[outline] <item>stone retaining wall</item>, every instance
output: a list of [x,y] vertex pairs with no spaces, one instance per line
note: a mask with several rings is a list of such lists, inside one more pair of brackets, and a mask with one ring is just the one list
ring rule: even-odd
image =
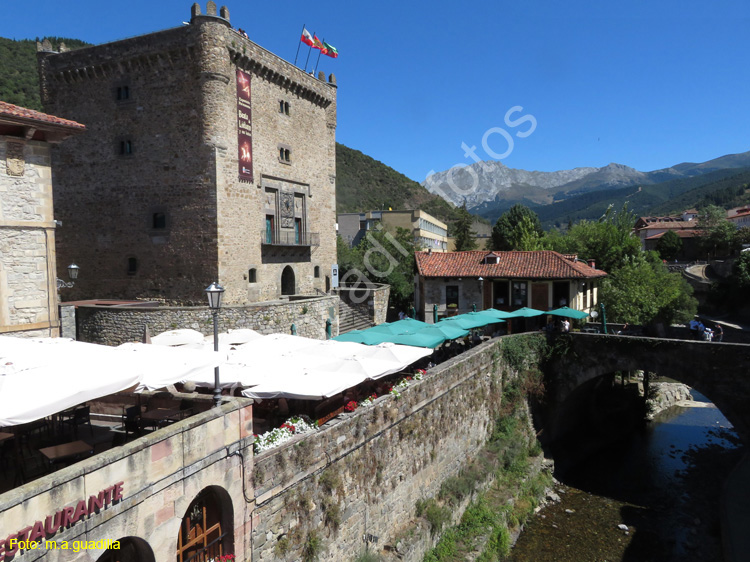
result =
[[680,383],[653,382],[649,384],[652,394],[648,401],[649,409],[648,419],[652,419],[659,413],[673,406],[682,401],[692,401],[693,397],[690,393],[690,387],[684,384]]
[[[208,335],[213,333],[213,317],[208,307],[141,307],[84,305],[77,308],[78,339],[82,341],[113,345],[142,340],[146,325],[151,335],[178,328],[190,328]],[[265,334],[276,333],[289,333],[292,323],[296,324],[297,335],[319,339],[325,339],[326,320],[330,319],[332,323],[332,335],[338,335],[338,299],[335,295],[290,301],[277,301],[244,306],[224,306],[219,313],[219,331],[224,332],[230,329],[250,328]]]
[[[363,535],[378,536],[377,551],[394,548],[397,532],[413,520],[416,500],[434,497],[447,478],[457,475],[485,444],[492,430],[500,402],[502,383],[515,375],[500,360],[501,339],[495,339],[430,370],[423,381],[413,383],[398,400],[389,395],[378,398],[373,405],[339,417],[314,434],[301,435],[279,447],[255,456],[254,479],[256,508],[253,519],[252,548],[254,561],[299,560],[305,545],[320,542],[320,560],[338,561],[353,560],[364,550]],[[434,541],[427,532],[422,541],[422,547],[410,549],[408,560],[419,560]]]

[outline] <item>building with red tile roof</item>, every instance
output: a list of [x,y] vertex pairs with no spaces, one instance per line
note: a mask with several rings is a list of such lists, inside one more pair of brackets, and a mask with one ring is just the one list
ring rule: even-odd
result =
[[79,123],[0,101],[0,210],[0,317],[0,334],[20,336],[56,336],[59,332],[55,240],[56,223],[53,208],[51,157],[51,144],[60,142],[70,136],[85,131],[85,126]]
[[471,311],[476,304],[477,309],[495,308],[501,310],[513,310],[524,307],[546,310],[566,306],[587,312],[596,305],[598,282],[607,275],[604,271],[596,269],[593,261],[580,260],[574,255],[565,255],[552,251],[517,251],[501,252],[468,251],[443,253],[429,252],[415,252],[417,273],[415,300],[417,308],[427,321],[432,321],[434,305],[438,306],[438,317]]

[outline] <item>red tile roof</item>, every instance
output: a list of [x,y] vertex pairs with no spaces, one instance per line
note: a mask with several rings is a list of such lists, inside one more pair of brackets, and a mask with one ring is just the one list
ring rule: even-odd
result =
[[15,121],[29,121],[42,124],[46,124],[81,130],[85,130],[85,125],[76,122],[18,106],[6,102],[0,101],[0,119],[6,118]]
[[489,252],[483,251],[467,251],[463,252],[432,253],[415,252],[417,270],[422,277],[475,277],[496,278],[547,279],[579,279],[605,277],[606,272],[592,268],[582,261],[575,261],[553,251],[524,251],[492,252],[500,258],[498,264],[486,264],[482,262]]
[[[702,231],[693,229],[694,230],[681,229],[679,230],[671,230],[681,238],[691,238],[700,236],[702,233]],[[667,231],[652,235],[645,238],[645,240],[656,240],[664,236]]]

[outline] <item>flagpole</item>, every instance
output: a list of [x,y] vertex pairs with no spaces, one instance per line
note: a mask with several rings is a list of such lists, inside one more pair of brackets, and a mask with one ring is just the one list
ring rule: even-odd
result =
[[[307,72],[307,65],[312,48],[312,46],[309,46],[309,50],[305,65],[304,71]],[[315,32],[314,31],[313,36],[315,36]]]
[[303,29],[299,39],[298,40],[298,48],[295,57],[294,65],[296,66],[297,64],[297,60],[300,48],[301,38],[302,33],[304,33],[305,28],[305,24],[303,24]]
[[[313,72],[314,76],[317,72],[317,70],[321,54],[322,54],[322,50],[319,50],[319,53],[318,58],[316,62],[315,68]],[[324,43],[325,42],[325,38],[321,41]]]

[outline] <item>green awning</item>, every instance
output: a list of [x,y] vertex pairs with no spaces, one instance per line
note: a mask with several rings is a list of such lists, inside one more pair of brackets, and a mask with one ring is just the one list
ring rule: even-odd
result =
[[566,306],[553,310],[547,312],[546,314],[556,316],[566,317],[576,319],[582,319],[586,318],[590,315],[585,312],[570,308]]
[[451,317],[443,318],[438,324],[444,323],[449,324],[454,324],[464,329],[471,329],[483,327],[492,323],[502,322],[503,320],[492,314],[485,314],[483,310],[480,312],[471,312]]
[[510,312],[508,318],[528,318],[535,317],[547,314],[547,312],[542,311],[527,307],[523,307],[523,308]]
[[413,332],[430,325],[430,324],[409,318],[403,320],[399,320],[391,323],[383,323],[368,329],[368,331],[393,334],[397,334],[409,331]]

